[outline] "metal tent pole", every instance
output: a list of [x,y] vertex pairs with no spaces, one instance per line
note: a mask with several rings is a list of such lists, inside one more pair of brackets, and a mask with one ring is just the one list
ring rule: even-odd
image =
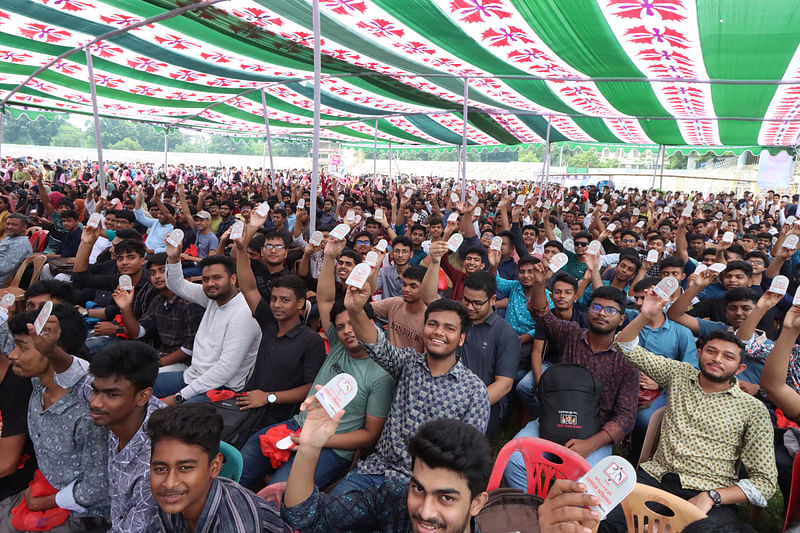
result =
[[5,111],[5,106],[0,105],[0,158],[2,158],[2,130],[3,122]]
[[164,168],[165,180],[169,180],[168,163],[168,142],[169,128],[167,128],[164,133]]
[[548,120],[546,134],[546,144],[545,159],[543,165],[543,169],[539,197],[541,201],[544,197],[546,188],[549,181],[550,162],[551,154],[550,136],[552,115],[548,115]]
[[100,130],[98,106],[91,51],[88,45],[85,50],[87,63],[89,82],[91,95],[95,135],[98,158],[98,179],[101,189],[105,189],[106,185],[102,147],[102,142]]
[[319,162],[320,140],[320,105],[321,93],[320,89],[321,61],[320,41],[321,37],[319,0],[313,0],[312,18],[313,22],[314,45],[313,49],[314,71],[314,92],[313,121],[312,166],[312,176],[309,213],[309,234],[313,233],[316,227],[317,201],[319,182]]
[[461,156],[461,191],[460,196],[462,204],[466,199],[466,172],[467,154],[466,150],[467,144],[467,131],[468,109],[468,100],[469,78],[465,76],[464,81],[463,106],[462,115],[463,122]]
[[[269,156],[270,170],[270,177],[273,189],[275,188],[275,176],[273,155],[268,110],[266,104],[265,89],[261,88],[261,97],[265,123],[266,133],[266,145]],[[266,170],[266,166],[262,166],[262,170]],[[318,112],[318,105],[316,109]],[[315,93],[315,99],[316,97],[316,91]]]
[[392,175],[392,159],[393,155],[391,141],[389,141],[389,150],[388,154],[389,158],[389,183],[392,190],[395,190],[394,183]]
[[663,144],[662,147],[662,152],[660,170],[659,185],[659,189],[663,189],[663,173],[666,154],[666,148]]
[[651,184],[651,189],[655,189],[655,182],[658,171],[659,165],[659,158],[661,154],[663,146],[664,145],[659,145],[659,146],[654,164],[654,169],[653,176]]
[[378,118],[375,121],[375,128],[373,150],[373,185],[377,178],[377,148],[378,126]]

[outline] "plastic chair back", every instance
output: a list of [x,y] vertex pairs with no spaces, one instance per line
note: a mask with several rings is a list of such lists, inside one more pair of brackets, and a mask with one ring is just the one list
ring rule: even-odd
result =
[[238,483],[241,477],[243,469],[243,459],[240,451],[230,444],[220,440],[220,451],[223,455],[224,459],[223,465],[219,475],[222,477],[228,478]]
[[661,425],[666,407],[665,405],[653,412],[649,421],[642,447],[638,461],[637,466],[649,460],[653,455],[660,439]]
[[49,234],[49,231],[40,229],[32,234],[30,237],[30,242],[34,253],[42,253],[46,246]]
[[556,479],[565,479],[576,480],[590,470],[591,466],[582,456],[563,446],[544,439],[531,437],[521,437],[509,441],[500,451],[495,462],[488,487],[489,492],[498,488],[507,463],[512,453],[519,452],[523,455],[526,470],[528,493],[533,494],[542,498],[546,498],[549,488]]
[[689,524],[707,516],[690,502],[660,489],[637,483],[632,493],[621,503],[626,519],[628,533],[679,533]]
[[784,526],[784,532],[788,527],[789,525],[795,521],[794,517],[796,513],[798,504],[798,500],[800,500],[800,453],[795,455],[793,462],[790,492]]

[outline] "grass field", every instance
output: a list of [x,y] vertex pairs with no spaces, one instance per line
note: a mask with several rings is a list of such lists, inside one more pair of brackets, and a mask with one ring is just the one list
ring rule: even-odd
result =
[[[742,522],[749,523],[759,533],[780,533],[783,528],[784,519],[783,500],[780,490],[776,492],[766,508],[760,510],[755,517],[751,518],[752,507],[747,505],[740,505],[738,510],[739,518]],[[493,453],[495,457],[504,444],[513,438],[518,430],[513,418],[504,424],[491,441]],[[629,450],[622,446],[615,446],[614,453],[627,458]]]

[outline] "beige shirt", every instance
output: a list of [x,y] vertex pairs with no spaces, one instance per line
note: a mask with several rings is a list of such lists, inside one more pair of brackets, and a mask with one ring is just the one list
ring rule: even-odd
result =
[[408,313],[403,297],[392,297],[371,304],[376,316],[388,322],[387,338],[392,345],[398,348],[411,347],[419,353],[424,353],[424,346],[422,340],[422,335],[424,324],[424,309],[418,313]]

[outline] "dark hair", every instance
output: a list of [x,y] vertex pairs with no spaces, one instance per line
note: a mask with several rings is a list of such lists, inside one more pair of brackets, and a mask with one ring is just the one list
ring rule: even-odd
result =
[[645,277],[634,285],[632,288],[632,292],[638,292],[643,291],[647,289],[656,285],[660,280],[654,277]]
[[451,419],[436,419],[423,423],[409,441],[409,452],[412,457],[412,465],[418,459],[430,468],[441,468],[456,472],[467,481],[470,492],[470,498],[474,498],[487,488],[492,466],[489,442],[485,435],[470,425],[459,420]]
[[229,276],[235,274],[235,268],[234,261],[229,257],[221,255],[209,255],[200,262],[199,265],[202,272],[206,267],[214,265],[222,265],[225,269]]
[[273,279],[272,284],[272,289],[279,288],[287,288],[291,290],[297,299],[304,299],[306,294],[306,286],[302,279],[297,274],[287,274]]
[[615,287],[609,285],[600,287],[593,292],[590,302],[590,305],[597,298],[611,300],[618,304],[623,313],[627,306],[627,296],[623,291]]
[[748,232],[743,235],[742,239],[745,239],[756,240],[757,238],[755,234],[751,233]]
[[[332,325],[335,325],[335,318],[340,314],[347,311],[343,300],[336,300],[333,305],[330,312],[330,321]],[[365,313],[370,320],[374,320],[375,317],[373,308],[369,302],[367,302],[364,308]]]
[[365,237],[369,240],[370,244],[373,244],[373,238],[372,234],[365,230],[363,230],[355,235],[352,240],[352,242],[356,242],[359,238],[364,237]]
[[[53,305],[52,315],[57,317],[60,325],[61,333],[58,343],[65,351],[71,354],[78,353],[83,346],[87,335],[87,328],[83,319],[73,305],[61,303]],[[10,332],[14,335],[29,335],[27,324],[33,324],[39,313],[38,309],[37,310],[27,311],[15,316],[8,324]]]
[[551,290],[557,282],[565,283],[570,285],[577,293],[579,283],[577,279],[568,273],[566,272],[560,271],[555,274],[551,280]]
[[766,266],[770,264],[770,261],[767,255],[763,252],[756,250],[754,250],[746,254],[745,259],[748,260],[752,258],[757,258],[762,260]]
[[409,235],[415,231],[422,231],[424,235],[425,234],[427,233],[427,229],[422,225],[418,223],[414,223],[411,227],[409,231]]
[[400,277],[422,282],[424,278],[427,268],[421,265],[412,265],[407,268]]
[[744,247],[738,244],[733,244],[725,251],[728,253],[735,253],[741,256],[745,256],[745,252]]
[[701,240],[705,242],[707,238],[704,234],[698,233],[690,233],[687,238],[687,242],[689,242],[697,240]]
[[147,421],[147,433],[151,441],[151,452],[160,441],[169,438],[174,438],[186,444],[199,446],[207,453],[210,462],[219,452],[219,445],[223,428],[223,418],[210,404],[202,403],[185,403],[155,410]]
[[676,255],[669,255],[664,258],[661,262],[660,267],[661,269],[668,268],[678,268],[683,269],[685,265],[684,261]]
[[632,230],[628,229],[623,229],[620,233],[620,238],[624,237],[625,236],[631,236],[637,241],[638,241],[640,237],[638,233]]
[[739,339],[733,332],[726,329],[718,329],[703,338],[703,346],[707,345],[709,341],[716,340],[720,340],[733,343],[739,348],[740,363],[744,363],[746,355],[744,342]]
[[527,265],[534,265],[540,263],[541,261],[540,259],[531,255],[529,255],[519,259],[518,264],[518,268]]
[[135,216],[131,210],[125,209],[120,209],[115,211],[115,216],[119,219],[123,219],[131,223],[135,223]]
[[485,293],[489,299],[497,292],[497,285],[495,276],[487,272],[477,271],[469,275],[464,282],[464,287],[473,290],[481,291]]
[[77,295],[75,290],[70,283],[53,279],[51,280],[40,280],[32,284],[25,292],[25,299],[46,294],[65,303],[73,304],[77,302]]
[[133,253],[145,258],[147,250],[145,244],[140,240],[126,239],[115,246],[115,254],[118,255],[122,254]]
[[755,533],[755,530],[748,524],[732,520],[728,520],[717,517],[708,517],[693,522],[686,526],[681,533]]
[[444,221],[442,217],[438,215],[433,215],[429,217],[427,221],[429,226],[443,225]]
[[142,235],[137,230],[130,228],[125,228],[116,231],[116,238],[123,240],[135,240],[142,241]]
[[424,319],[426,323],[431,313],[449,311],[456,312],[459,316],[461,324],[461,329],[460,333],[465,333],[471,324],[470,318],[466,311],[460,303],[446,298],[440,298],[429,305],[425,310]]
[[748,287],[738,287],[727,290],[724,296],[725,305],[735,302],[748,300],[757,303],[759,299],[758,294],[752,289]]
[[592,236],[589,232],[585,231],[580,231],[573,235],[573,241],[579,238],[586,238],[590,243],[593,239]]
[[61,218],[64,219],[64,218],[78,220],[78,214],[73,210],[72,209],[68,209],[61,213]]
[[174,215],[175,213],[175,207],[168,203],[162,203],[162,204],[167,211],[168,211],[170,215]]
[[272,240],[281,240],[284,244],[284,246],[288,248],[290,244],[288,237],[283,233],[279,231],[273,229],[265,232],[265,242]]
[[703,257],[707,255],[712,255],[716,256],[716,248],[712,248],[714,247],[710,248],[704,248],[701,255]]
[[552,247],[558,249],[559,252],[564,252],[564,249],[563,244],[557,241],[553,240],[548,240],[544,245],[543,249],[544,248]]
[[111,344],[98,353],[91,361],[89,371],[95,377],[103,378],[117,376],[132,382],[137,391],[153,386],[158,375],[160,366],[158,354],[155,349],[148,345],[138,341],[125,341]]
[[12,219],[21,221],[23,223],[27,226],[28,224],[28,219],[26,216],[19,213],[12,213],[7,216],[7,220]]
[[413,242],[409,237],[402,235],[404,236],[397,236],[392,242],[392,247],[396,247],[398,245],[403,245],[411,249],[414,247]]
[[261,248],[265,245],[265,233],[259,230],[254,235],[250,241],[248,245],[248,249],[255,251],[260,253]]
[[772,236],[770,233],[766,232],[762,232],[757,234],[757,239],[769,239],[770,241],[772,240]]
[[666,241],[664,237],[659,233],[655,233],[655,234],[650,235],[647,240],[648,243],[651,242],[655,240],[659,240],[663,243],[661,244],[666,244]]
[[273,210],[272,211],[273,214],[277,214],[285,218],[287,217],[285,209],[281,208],[277,208]]
[[723,273],[723,274],[727,274],[735,270],[742,270],[748,278],[752,277],[752,266],[744,261],[729,261]]
[[356,265],[361,263],[363,260],[361,255],[352,248],[346,248],[341,251],[340,257],[347,257],[352,259]]
[[484,265],[487,263],[487,254],[486,249],[482,246],[470,246],[466,251],[464,255],[465,259],[469,254],[480,255],[481,261]]
[[641,268],[641,260],[638,253],[634,249],[626,248],[619,251],[619,262],[620,264],[623,260],[627,260],[632,263],[637,271]]
[[[230,210],[233,211],[235,210],[235,206],[234,202],[230,201],[231,200],[227,200],[220,203],[220,206],[224,206],[222,205],[229,207]],[[284,211],[284,215],[285,217],[285,213]]]
[[167,254],[163,252],[159,253],[148,255],[146,259],[146,268],[150,268],[153,266],[159,266],[166,265],[167,261]]

